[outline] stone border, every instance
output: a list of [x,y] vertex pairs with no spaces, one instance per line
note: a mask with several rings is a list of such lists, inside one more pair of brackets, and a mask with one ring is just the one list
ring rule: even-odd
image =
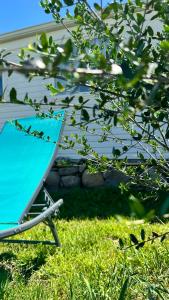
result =
[[120,182],[126,182],[130,179],[121,172],[116,170],[112,168],[111,170],[104,173],[99,172],[95,174],[90,174],[87,169],[86,160],[82,159],[78,160],[73,160],[69,158],[64,158],[58,157],[55,164],[50,172],[46,182],[48,188],[54,191],[59,189],[77,187],[85,187],[89,188],[103,186],[118,186]]

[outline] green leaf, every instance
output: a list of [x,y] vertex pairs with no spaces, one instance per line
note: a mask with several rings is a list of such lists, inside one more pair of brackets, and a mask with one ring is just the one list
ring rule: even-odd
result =
[[141,229],[141,238],[144,242],[145,238],[145,230],[143,229]]
[[130,238],[131,242],[133,242],[136,246],[139,242],[135,235],[134,234],[130,234]]
[[64,3],[69,6],[73,5],[74,4],[74,0],[64,0]]
[[122,148],[124,152],[128,151],[128,147],[127,146],[123,146],[123,148]]
[[137,199],[134,195],[130,195],[129,198],[129,203],[131,211],[136,217],[140,218],[144,218],[146,215],[146,213],[144,207],[138,198]]
[[125,300],[126,298],[126,294],[129,282],[129,276],[124,282],[123,286],[122,286],[118,300]]
[[163,242],[165,240],[166,236],[166,234],[165,234],[161,237],[160,242]]
[[145,159],[145,158],[143,154],[141,153],[139,153],[138,155],[142,161],[143,160]]
[[97,11],[101,11],[102,10],[101,6],[97,3],[94,3],[94,7]]
[[140,32],[140,26],[138,25],[133,24],[135,25],[132,26],[134,30],[138,33]]
[[107,67],[107,61],[106,57],[102,54],[99,55],[99,60],[100,68],[103,69]]
[[137,6],[142,7],[142,1],[140,0],[135,0]]
[[164,25],[164,29],[166,33],[169,33],[169,25]]
[[82,120],[87,121],[89,121],[90,117],[89,118],[89,114],[86,109],[83,109],[82,108],[81,113]]
[[41,36],[40,37],[40,41],[44,51],[45,50],[48,48],[48,41],[47,36],[45,32],[42,32]]
[[169,129],[166,130],[165,138],[168,139],[169,139]]
[[125,15],[127,15],[129,10],[129,5],[126,3],[124,7],[124,11]]
[[118,30],[118,35],[120,35],[124,30],[124,26],[120,26],[122,27]]
[[159,16],[159,12],[157,13],[152,17],[151,16],[151,20],[154,20],[158,18]]
[[115,112],[114,119],[114,126],[117,126],[118,118],[117,119],[117,114]]
[[114,2],[110,4],[112,10],[116,13],[118,12],[118,9],[119,7],[117,2]]
[[63,92],[65,89],[63,85],[59,82],[57,82],[57,86],[60,92]]
[[166,41],[162,41],[160,45],[163,50],[165,51],[169,51],[169,41],[165,40]]
[[84,99],[83,98],[82,96],[79,96],[79,103],[82,104]]
[[102,16],[103,21],[105,19],[110,15],[111,11],[111,8],[112,7],[108,6],[104,9]]
[[10,102],[14,103],[15,102],[17,101],[17,92],[15,88],[13,87],[10,91],[10,95],[9,93],[10,98]]
[[139,132],[137,135],[133,136],[133,139],[136,140],[140,141],[142,138],[142,136]]
[[159,236],[159,234],[153,231],[152,234],[152,235],[154,238],[158,238]]
[[162,215],[166,213],[168,213],[169,209],[169,197],[166,197],[166,198],[163,202],[160,208],[160,215]]
[[8,70],[8,77],[9,77],[13,74],[13,70],[11,69],[12,70]]
[[119,240],[118,239],[120,249],[122,249],[124,247],[124,243],[122,239],[120,237]]
[[115,148],[116,147],[113,147],[112,152],[115,157],[116,157],[120,156],[121,152],[120,150]]
[[48,99],[47,96],[44,96],[43,100],[46,105],[48,103]]
[[51,35],[49,38],[49,45],[51,46],[53,42],[53,37]]
[[145,20],[144,16],[140,13],[137,13],[136,17],[137,15],[137,24],[141,25],[144,21]]
[[144,246],[145,244],[145,242],[140,242],[135,248],[138,250]]
[[73,46],[72,41],[71,39],[68,39],[64,46],[64,52],[67,58],[70,56],[73,50]]
[[154,34],[154,32],[151,26],[149,26],[148,25],[147,30],[150,36],[153,36]]
[[50,91],[52,96],[54,96],[59,93],[59,90],[55,88],[52,84],[48,84],[47,87],[49,91]]

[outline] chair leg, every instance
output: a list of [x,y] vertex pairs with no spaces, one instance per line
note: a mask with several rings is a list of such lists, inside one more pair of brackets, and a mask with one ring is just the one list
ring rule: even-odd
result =
[[57,231],[54,223],[53,222],[51,217],[46,220],[46,221],[51,230],[53,236],[57,247],[61,247],[61,243],[60,243]]

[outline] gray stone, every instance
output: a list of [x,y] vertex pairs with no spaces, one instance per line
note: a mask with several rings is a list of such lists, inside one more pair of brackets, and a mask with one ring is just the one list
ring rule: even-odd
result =
[[116,186],[117,186],[122,182],[127,183],[130,179],[131,178],[123,173],[123,172],[113,169],[109,171],[108,171],[103,174],[103,176],[105,180],[105,185]]
[[56,162],[62,161],[60,162],[64,161],[68,162],[72,160],[68,157],[64,157],[60,156],[56,158]]
[[82,158],[78,159],[77,157],[77,159],[69,157],[65,157],[59,156],[58,158],[57,156],[56,163],[61,164],[65,165],[64,164],[72,166],[75,165],[80,164],[85,160],[80,159]]
[[51,170],[46,180],[46,183],[48,186],[57,188],[59,185],[60,177],[58,173],[59,172],[54,171],[56,170]]
[[83,165],[79,165],[79,172],[82,173],[83,173],[86,168],[86,164],[81,164]]
[[61,183],[62,187],[68,188],[73,187],[80,186],[80,180],[79,176],[75,176],[71,175],[72,176],[62,176],[61,179]]
[[95,187],[104,185],[104,181],[103,177],[101,173],[91,174],[86,170],[85,170],[82,176],[82,182],[83,186],[88,187]]
[[72,166],[73,165],[79,165],[81,161],[81,159],[71,159]]
[[77,174],[79,170],[78,166],[74,166],[72,167],[64,167],[59,169],[59,175],[64,176],[73,175]]

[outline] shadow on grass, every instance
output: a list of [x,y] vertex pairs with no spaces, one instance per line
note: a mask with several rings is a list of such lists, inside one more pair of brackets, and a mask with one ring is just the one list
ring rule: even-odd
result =
[[154,198],[155,197],[143,189],[139,191],[136,189],[132,189],[127,191],[122,194],[119,188],[113,187],[99,187],[97,188],[75,188],[60,190],[54,193],[50,193],[53,199],[56,201],[61,198],[63,198],[64,202],[63,206],[60,208],[60,212],[59,217],[65,219],[69,220],[74,218],[78,219],[95,218],[105,219],[116,215],[120,215],[125,217],[130,217],[134,215],[136,218],[140,218],[139,214],[137,214],[137,210],[133,210],[133,206],[131,206],[131,202],[129,199],[131,195],[137,198],[145,210],[145,215],[153,210],[155,215],[160,216],[161,208],[165,200],[169,198],[169,192],[159,191],[158,196],[155,200]]
[[0,299],[3,299],[3,297],[5,290],[6,286],[9,282],[13,280],[12,277],[13,268],[17,268],[22,280],[23,280],[26,284],[34,272],[38,271],[46,262],[46,252],[44,251],[39,252],[37,256],[32,258],[27,259],[26,258],[24,262],[19,261],[17,256],[11,252],[9,251],[10,252],[5,252],[0,254]]
[[20,269],[19,271],[21,275],[25,282],[27,282],[30,278],[34,272],[38,271],[41,267],[42,266],[46,263],[46,254],[45,256],[44,251],[41,251],[37,256],[31,259],[30,259],[23,264],[22,265],[19,269]]
[[0,266],[0,299],[3,299],[3,294],[4,296],[6,286],[8,282],[12,280],[12,275],[9,269],[6,269],[5,266]]
[[9,252],[5,252],[0,254],[0,262],[6,261],[11,262],[9,261],[16,260],[17,259],[16,255],[10,251]]
[[10,268],[9,269],[9,264],[11,261],[16,260],[16,255],[15,255],[11,252],[5,252],[0,254],[0,299],[3,299],[3,296],[5,292],[6,284],[12,280],[12,272]]
[[60,209],[60,213],[59,217],[69,220],[75,218],[77,219],[94,218],[96,217],[101,219],[108,218],[114,215],[118,215],[129,216],[130,214],[130,209],[127,195],[122,195],[119,189],[115,188],[103,187],[95,188],[85,189],[75,188],[68,190],[68,189],[60,191],[51,194],[54,200],[56,201],[60,198],[63,198],[64,202],[63,206]]

